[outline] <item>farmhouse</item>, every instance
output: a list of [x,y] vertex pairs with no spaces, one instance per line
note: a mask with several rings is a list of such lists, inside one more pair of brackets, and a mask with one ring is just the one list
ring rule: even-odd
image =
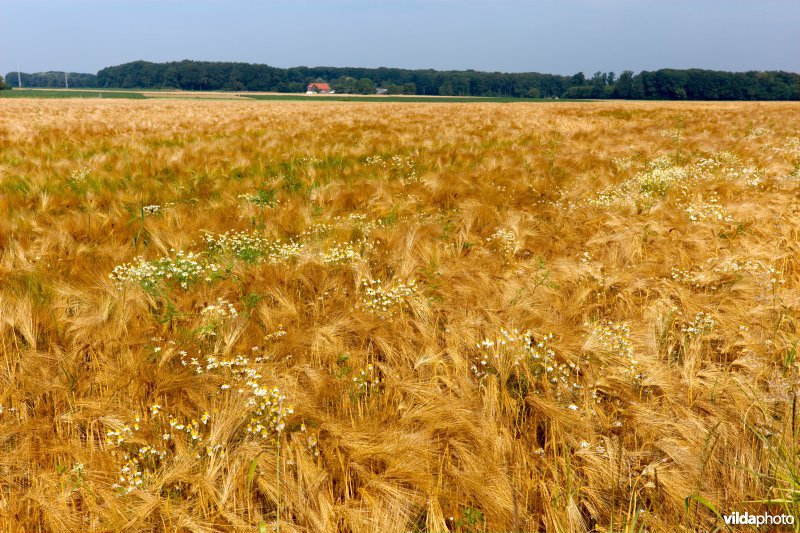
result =
[[334,92],[330,87],[329,83],[321,82],[315,82],[309,84],[307,88],[306,94],[333,94]]

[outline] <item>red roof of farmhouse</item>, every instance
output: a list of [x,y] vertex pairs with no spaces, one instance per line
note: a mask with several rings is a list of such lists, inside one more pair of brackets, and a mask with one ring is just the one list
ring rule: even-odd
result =
[[328,83],[312,83],[308,85],[309,89],[315,88],[318,90],[330,90],[330,87]]

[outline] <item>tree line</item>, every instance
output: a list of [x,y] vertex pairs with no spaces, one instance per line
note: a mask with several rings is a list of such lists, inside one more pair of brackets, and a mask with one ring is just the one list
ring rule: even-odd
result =
[[[590,77],[580,73],[570,76],[535,73],[502,73],[498,72],[417,70],[389,68],[315,67],[278,68],[265,65],[230,62],[206,62],[185,60],[180,62],[156,63],[137,61],[102,69],[96,75],[69,73],[69,87],[202,90],[211,91],[269,91],[287,93],[303,93],[310,82],[327,81],[338,94],[372,94],[380,87],[392,94],[534,98],[710,100],[800,100],[800,74],[779,71],[726,72],[697,69],[664,69],[640,72],[624,71],[617,76],[614,72],[596,72]],[[64,87],[64,72],[48,72],[35,74],[21,74],[23,87]],[[10,72],[5,78],[13,83],[17,79],[17,72]]]
[[30,87],[35,88],[65,88],[68,83],[69,88],[98,88],[97,76],[95,74],[66,72],[60,71],[53,71],[37,73],[19,73],[15,72],[9,72],[5,77],[5,84],[6,88],[20,87],[20,81],[22,88]]

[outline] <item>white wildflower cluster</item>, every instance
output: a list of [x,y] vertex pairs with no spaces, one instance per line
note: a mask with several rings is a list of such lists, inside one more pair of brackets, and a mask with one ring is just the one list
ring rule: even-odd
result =
[[259,190],[254,193],[246,193],[238,195],[238,198],[248,203],[250,203],[260,207],[273,208],[279,205],[280,201],[276,196],[275,191],[270,189],[271,190]]
[[223,382],[220,386],[221,392],[230,390],[246,396],[248,408],[246,415],[248,420],[247,433],[264,438],[268,438],[273,442],[277,442],[285,428],[285,418],[293,413],[293,408],[284,402],[286,398],[278,388],[265,388],[259,380],[263,377],[258,370],[251,365],[247,357],[239,355],[229,358],[221,358],[214,355],[207,355],[202,362],[196,357],[187,362],[185,353],[181,353],[181,365],[194,367],[196,374],[202,374],[221,371],[223,375]]
[[674,165],[673,161],[671,157],[667,155],[662,155],[658,157],[649,161],[647,164],[648,169],[653,170],[659,169],[664,170],[672,168]]
[[[254,232],[238,232],[230,231],[219,235],[205,234],[203,238],[208,250],[212,255],[229,254],[248,263],[268,262],[275,264],[288,262],[301,256],[310,247],[305,241],[332,231],[333,227],[329,224],[318,224],[298,235],[297,239],[281,240],[270,240]],[[323,262],[330,265],[351,263],[362,259],[366,253],[373,248],[369,238],[369,233],[374,225],[365,222],[360,218],[348,218],[360,229],[361,237],[343,241],[335,240],[330,244],[319,249],[317,253]]]
[[335,230],[335,226],[326,222],[316,222],[306,229],[305,231],[298,235],[298,239],[302,240],[320,238],[330,235]]
[[329,222],[318,222],[305,231],[301,236],[307,236],[319,238],[328,236],[336,232],[340,233],[345,232],[351,236],[349,240],[353,240],[357,238],[363,238],[368,239],[371,233],[378,228],[383,227],[383,223],[379,220],[370,220],[367,214],[359,213],[350,213],[347,215],[341,215],[333,217]]
[[728,224],[733,223],[733,218],[727,212],[726,208],[720,204],[717,196],[713,196],[706,202],[693,203],[687,206],[685,210],[690,221],[696,223],[710,220],[711,221],[722,222]]
[[745,165],[737,155],[729,151],[721,151],[707,158],[701,158],[690,168],[692,175],[700,179],[706,179],[711,176],[718,175],[727,180],[744,182],[748,186],[756,187],[762,183],[764,178],[764,171],[756,166],[750,165]]
[[351,213],[346,216],[338,216],[333,219],[338,222],[345,221],[353,222],[358,223],[368,223],[368,218],[367,214],[361,213]]
[[727,166],[722,168],[722,174],[726,179],[734,181],[740,181],[750,187],[756,188],[763,184],[765,180],[765,170],[753,165],[737,165],[735,166]]
[[207,305],[201,310],[200,315],[206,320],[211,321],[216,323],[223,322],[230,319],[234,319],[238,316],[238,312],[233,304],[227,300],[222,298],[217,298],[216,303]]
[[756,138],[773,134],[773,130],[769,128],[762,126],[758,126],[750,129],[747,133],[745,137],[748,141]]
[[710,174],[717,173],[725,179],[733,181],[741,181],[745,184],[752,187],[757,187],[763,183],[765,176],[764,170],[756,166],[744,164],[740,158],[735,154],[729,151],[721,151],[708,158],[702,158],[693,166],[695,173],[704,176]]
[[657,132],[657,136],[675,139],[679,139],[681,135],[681,129],[662,129]]
[[743,181],[747,186],[755,188],[760,186],[764,183],[766,178],[764,169],[753,166],[747,166],[742,168],[739,175],[739,179]]
[[361,260],[371,248],[371,243],[365,235],[356,241],[342,242],[335,241],[325,249],[320,252],[322,261],[326,264],[332,265],[341,264],[349,264]]
[[418,294],[415,282],[412,280],[407,283],[398,282],[390,286],[385,286],[381,279],[370,281],[362,281],[361,288],[362,296],[360,302],[357,306],[368,312],[376,314],[391,314],[400,310],[409,304],[410,299]]
[[[224,457],[226,453],[223,446],[210,440],[208,426],[212,416],[207,412],[187,421],[169,414],[162,415],[162,405],[154,404],[149,407],[150,418],[143,422],[141,417],[136,417],[135,423],[107,431],[105,444],[122,450],[123,463],[118,480],[113,487],[127,494],[138,488],[143,488],[157,476],[168,462],[175,459],[180,450],[188,450],[195,459]],[[285,396],[278,387],[268,388],[260,383],[261,375],[245,356],[239,355],[229,358],[210,355],[188,359],[186,351],[180,351],[181,365],[193,367],[196,374],[221,373],[223,380],[220,390],[244,395],[247,401],[247,408],[243,414],[244,430],[248,435],[277,444],[287,431],[287,419],[295,412]],[[318,456],[317,435],[306,430],[303,423],[299,429],[306,437],[305,446],[314,457]],[[157,439],[161,444],[161,448],[142,443],[148,438]],[[168,443],[180,439],[181,445],[173,446]]]
[[[206,426],[211,418],[207,411],[197,419],[193,418],[188,421],[182,421],[176,417],[168,415],[168,422],[170,430],[185,433],[191,443],[198,443],[204,440],[202,433],[202,426]],[[175,434],[170,431],[167,431],[162,434],[162,440],[167,441],[175,439]],[[216,451],[216,446],[206,450],[208,452]]]
[[[501,367],[519,366],[530,356],[532,347],[536,344],[532,332],[521,333],[515,329],[511,331],[501,328],[499,334],[495,339],[487,338],[475,345],[478,350],[477,363],[472,365],[471,369],[476,377],[481,378],[491,371],[495,371]],[[552,338],[552,334],[543,337],[541,344],[543,351],[540,355],[546,371],[551,369],[556,354],[544,345]]]
[[155,478],[159,469],[167,457],[168,452],[164,450],[159,450],[148,445],[144,445],[129,452],[123,452],[122,457],[124,462],[120,468],[117,481],[111,487],[123,494],[129,494],[137,489],[145,487],[151,483]]
[[16,412],[16,408],[12,407],[7,407],[0,404],[0,415],[2,415],[7,412],[8,413],[14,413]]
[[[726,179],[742,181],[748,186],[755,187],[764,183],[765,171],[755,166],[743,164],[739,157],[729,151],[721,151],[709,157],[699,159],[693,164],[686,166],[675,165],[673,160],[667,156],[662,156],[650,161],[644,170],[635,176],[620,183],[607,186],[586,201],[591,207],[634,206],[641,203],[650,204],[663,197],[671,190],[675,190],[681,203],[696,193],[698,184],[717,175]],[[713,206],[718,203],[712,200],[706,204],[690,206],[689,215],[695,217],[692,221],[700,221],[703,217],[714,219],[721,215],[724,219],[727,215],[718,207]],[[628,167],[625,159],[614,159],[615,164],[621,169]],[[665,131],[669,135],[675,132]]]
[[714,290],[728,283],[734,283],[746,276],[751,277],[767,286],[775,287],[786,284],[781,270],[758,260],[727,258],[723,260],[716,258],[709,258],[703,264],[696,268],[688,270],[676,268],[672,269],[672,279],[679,282],[695,287],[705,286]]
[[253,395],[248,402],[251,410],[246,430],[248,434],[267,440],[273,443],[277,443],[286,429],[286,420],[294,411],[292,406],[286,403],[286,397],[278,388],[268,389],[254,386],[252,393]]
[[270,244],[266,256],[271,263],[286,263],[299,257],[304,249],[304,245],[293,240],[283,241],[279,239]]
[[703,284],[697,274],[690,269],[683,269],[676,267],[671,267],[671,279],[676,282],[688,285],[697,288],[702,286]]
[[[236,355],[229,358],[222,358],[215,355],[207,355],[201,359],[196,357],[190,358],[187,362],[187,356],[186,352],[180,352],[182,366],[189,366],[193,368],[196,374],[202,374],[212,372],[218,369],[225,371],[226,377],[231,378],[231,381],[227,381],[221,386],[222,390],[226,390],[230,388],[230,383],[243,384],[248,384],[252,386],[258,386],[257,380],[261,378],[261,374],[255,369],[250,366],[250,362],[248,358],[242,355]],[[244,389],[239,389],[239,392],[244,392]]]
[[646,172],[639,174],[637,178],[639,189],[642,195],[663,197],[674,184],[682,184],[689,180],[689,172],[685,167],[669,165],[669,166],[658,165],[654,165]]
[[722,166],[727,165],[739,165],[741,162],[740,158],[734,153],[726,150],[725,151],[721,151],[715,154],[713,158],[715,160]]
[[528,330],[523,333],[515,329],[511,331],[501,328],[496,338],[487,338],[476,344],[477,352],[474,363],[470,366],[474,376],[480,379],[491,373],[505,372],[526,369],[535,378],[542,377],[551,388],[555,388],[559,398],[564,391],[573,391],[579,389],[578,378],[581,369],[574,363],[558,363],[552,343],[554,337],[552,333],[537,337]]
[[[738,259],[727,258],[711,268],[714,272],[725,273],[744,274],[742,273],[756,274],[765,272],[768,268],[763,262],[757,260],[747,259]],[[711,258],[706,261],[707,264],[711,264],[715,259]]]
[[305,444],[306,448],[313,457],[319,457],[320,454],[318,444],[318,433],[309,431],[305,423],[302,423],[300,427],[300,432],[304,434],[306,438]]
[[796,159],[800,156],[800,137],[789,137],[791,138],[786,138],[782,144],[778,146],[773,146],[772,150],[779,154],[783,154],[789,158]]
[[627,205],[633,203],[632,194],[625,192],[626,186],[624,181],[623,184],[615,185],[610,185],[602,189],[586,201],[591,207],[604,208]]
[[[534,205],[550,206],[565,211],[571,211],[589,202],[585,200],[576,201],[571,195],[571,194],[562,187],[557,186],[552,189],[552,193],[549,198],[540,194],[538,198],[533,201]],[[583,183],[589,182],[585,176],[582,176],[577,179]]]
[[381,380],[377,370],[371,362],[365,367],[355,376],[352,379],[355,386],[357,395],[361,396],[363,395],[367,396],[374,392],[378,391],[381,383]]
[[671,188],[677,186],[683,191],[688,191],[695,180],[693,176],[685,166],[675,166],[667,157],[660,157],[650,162],[647,169],[620,183],[605,187],[586,201],[590,206],[597,207],[632,206],[639,202],[651,202],[664,197]]
[[486,239],[488,244],[492,245],[506,257],[513,256],[518,244],[517,238],[511,230],[499,228],[490,236]]
[[[114,449],[113,455],[121,455],[123,461],[117,482],[111,486],[124,494],[130,494],[134,489],[144,488],[155,478],[161,468],[169,461],[174,459],[175,453],[168,447],[168,443],[177,439],[184,439],[195,458],[200,459],[204,456],[211,457],[218,455],[223,458],[225,453],[220,444],[201,444],[208,439],[204,434],[206,426],[211,418],[210,414],[206,411],[200,417],[185,421],[168,414],[165,420],[161,413],[161,405],[155,404],[149,407],[150,419],[145,420],[137,416],[133,424],[125,424],[119,429],[106,431],[106,444]],[[141,443],[148,437],[157,437],[161,443],[161,447]]]
[[126,284],[137,284],[147,291],[152,291],[159,287],[162,283],[172,281],[185,290],[191,284],[201,280],[210,281],[221,271],[219,265],[206,261],[202,254],[198,253],[171,250],[176,253],[174,257],[165,257],[151,261],[146,261],[143,257],[136,258],[133,262],[116,266],[108,276],[120,291]]
[[[695,171],[704,175],[717,171],[724,164],[716,157],[710,157],[708,158],[700,158],[695,162],[694,167]],[[735,157],[732,153],[731,156]]]
[[781,271],[774,267],[769,267],[765,273],[768,279],[770,284],[774,286],[781,285],[785,284],[785,280]]
[[84,475],[85,477],[85,466],[83,463],[77,462],[79,463],[74,463],[71,472],[74,475],[83,477]]
[[155,215],[161,213],[165,210],[174,207],[175,203],[173,202],[168,202],[163,205],[154,204],[145,206],[142,207],[142,216]]
[[203,240],[209,252],[215,254],[229,252],[242,259],[248,262],[255,262],[261,259],[269,245],[269,241],[262,236],[256,234],[251,232],[235,231],[231,230],[221,234],[213,234],[207,233],[203,235]]
[[372,231],[382,226],[381,221],[370,220],[366,214],[360,213],[351,213],[346,216],[338,216],[333,218],[333,221],[336,226],[342,228],[348,228],[360,231],[365,236],[369,236]]
[[623,364],[622,374],[636,380],[641,380],[642,376],[639,370],[639,363],[636,358],[629,326],[623,323],[616,323],[611,320],[603,320],[592,325],[592,330],[590,334],[590,339],[596,342],[600,351],[607,353],[620,359]]
[[215,254],[222,254],[229,253],[240,259],[249,263],[256,263],[264,261],[275,263],[287,262],[300,256],[304,248],[303,244],[291,240],[284,242],[279,239],[272,241],[254,232],[234,231],[229,231],[223,234],[204,234],[203,239],[210,253]]
[[625,156],[612,159],[612,162],[618,171],[622,171],[630,169],[635,163],[635,159],[631,156]]
[[[133,430],[129,425],[125,424],[119,430],[108,430],[106,434],[106,445],[111,446],[121,446],[126,440],[126,438],[130,438],[133,434]],[[137,432],[139,428],[138,423],[141,418],[137,417],[135,425]]]
[[684,334],[691,339],[700,337],[704,335],[712,332],[715,326],[715,321],[712,316],[703,312],[698,312],[692,321],[684,324],[681,329]]
[[[130,425],[126,424],[116,430],[109,430],[106,434],[106,446],[121,448],[124,462],[120,468],[117,481],[111,487],[125,494],[127,494],[138,488],[145,486],[155,478],[157,471],[169,453],[163,449],[157,449],[149,445],[139,445],[135,441],[140,439],[136,434],[140,429],[141,417],[136,417],[135,422]],[[115,456],[118,452],[112,452]]]
[[279,324],[277,328],[274,332],[266,334],[264,337],[264,341],[269,341],[277,339],[286,336],[286,332],[283,325]]
[[321,159],[313,156],[302,156],[294,161],[300,165],[317,165],[323,162]]
[[399,155],[389,156],[373,155],[375,156],[369,156],[365,159],[365,163],[370,166],[377,166],[387,170],[394,176],[398,176],[407,184],[419,182],[420,180],[416,168],[416,164],[413,158],[400,156]]
[[[373,249],[370,239],[371,234],[376,228],[383,227],[381,221],[369,220],[367,214],[357,213],[351,213],[347,215],[337,216],[326,222],[322,221],[316,222],[296,237],[301,242],[306,242],[314,240],[318,240],[335,235],[339,237],[329,246],[330,250],[321,250],[321,256],[324,262],[336,263],[343,259],[345,263],[355,258],[353,252],[357,250],[361,252]],[[341,238],[346,233],[347,237]]]
[[72,185],[76,185],[84,183],[91,172],[89,168],[83,165],[80,169],[74,170],[71,172],[67,178],[68,183]]

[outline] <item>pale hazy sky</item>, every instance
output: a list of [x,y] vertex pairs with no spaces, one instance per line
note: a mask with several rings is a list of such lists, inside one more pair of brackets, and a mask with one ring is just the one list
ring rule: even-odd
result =
[[800,0],[371,0],[0,0],[0,75],[18,68],[24,72],[59,70],[94,73],[101,68],[140,59],[158,62],[183,59],[239,61],[280,66],[347,66],[455,69],[572,74],[582,70],[588,75],[596,71],[648,70],[691,67],[726,70],[787,70],[800,73]]

